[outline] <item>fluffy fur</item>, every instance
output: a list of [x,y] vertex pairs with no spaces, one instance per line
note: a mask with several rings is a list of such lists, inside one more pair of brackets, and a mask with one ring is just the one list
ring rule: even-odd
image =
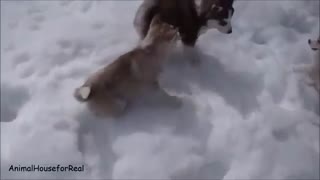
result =
[[231,22],[231,18],[234,12],[233,6],[233,0],[145,0],[138,9],[135,16],[134,21],[134,26],[142,40],[145,37],[148,31],[150,23],[152,19],[156,14],[160,15],[162,20],[178,28],[181,35],[182,42],[188,46],[194,46],[199,35],[199,33],[204,33],[207,29],[214,28],[218,29],[220,32],[228,34],[232,32]]
[[314,61],[310,68],[309,67],[308,74],[309,76],[312,81],[310,84],[311,85],[319,92],[320,92],[320,35],[318,39],[319,40],[310,40],[309,38],[308,43],[309,45],[312,50],[315,51],[314,57]]
[[200,61],[194,52],[192,52],[198,38],[201,34],[205,33],[208,29],[215,28],[223,33],[230,34],[232,31],[231,22],[231,18],[233,15],[234,10],[232,6],[233,4],[233,0],[144,0],[140,7],[138,9],[134,21],[134,26],[140,36],[141,39],[144,39],[149,29],[150,22],[155,15],[160,15],[161,20],[178,28],[181,38],[182,43],[184,44],[183,49],[185,55],[186,53],[191,64],[196,65],[200,63]]
[[233,17],[234,11],[233,4],[234,0],[201,0],[200,9],[200,11],[199,11],[201,19],[203,19],[203,23],[204,23],[201,28],[199,34],[203,34],[204,33],[209,29],[217,29],[219,32],[228,34],[232,33],[232,29],[231,18]]
[[152,90],[157,92],[163,96],[163,98],[167,98],[177,101],[158,86],[158,77],[161,71],[161,66],[163,63],[164,54],[166,54],[171,46],[177,40],[178,34],[177,30],[171,26],[161,21],[159,17],[156,16],[153,20],[150,26],[150,29],[144,41],[139,46],[117,58],[114,62],[95,73],[86,80],[83,85],[75,90],[74,95],[78,101],[87,103],[89,109],[98,115],[107,115],[116,116],[122,114],[135,99],[139,99],[144,92]]

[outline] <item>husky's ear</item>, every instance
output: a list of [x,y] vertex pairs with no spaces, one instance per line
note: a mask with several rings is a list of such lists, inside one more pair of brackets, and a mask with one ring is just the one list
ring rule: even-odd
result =
[[83,86],[79,88],[75,91],[77,91],[77,95],[80,100],[84,101],[88,100],[88,98],[91,92],[91,87],[87,86]]
[[161,24],[161,20],[159,15],[155,15],[152,20],[150,24],[150,27],[153,27],[157,25]]

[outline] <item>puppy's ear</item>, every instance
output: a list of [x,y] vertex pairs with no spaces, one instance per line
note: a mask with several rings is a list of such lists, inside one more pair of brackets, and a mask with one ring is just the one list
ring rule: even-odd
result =
[[161,19],[159,15],[155,15],[152,20],[150,26],[151,27],[161,24]]
[[91,92],[91,87],[87,86],[83,86],[81,87],[76,89],[75,92],[75,97],[80,101],[84,101],[88,100],[89,96]]

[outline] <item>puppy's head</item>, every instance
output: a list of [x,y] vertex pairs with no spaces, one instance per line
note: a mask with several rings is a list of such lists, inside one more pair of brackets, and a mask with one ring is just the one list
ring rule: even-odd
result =
[[232,33],[232,27],[231,20],[233,16],[234,12],[234,8],[232,7],[233,3],[233,0],[219,0],[215,1],[211,8],[207,13],[205,17],[206,20],[207,18],[207,27],[208,29],[215,28],[219,31],[223,33],[228,34]]
[[315,51],[320,50],[320,38],[319,36],[318,40],[312,40],[310,39],[309,38],[308,43],[311,49]]
[[170,42],[175,42],[180,38],[178,28],[176,28],[173,26],[162,21],[159,15],[156,15],[151,22],[149,30],[147,35],[146,38],[148,41],[157,42],[155,43],[163,42],[172,43]]

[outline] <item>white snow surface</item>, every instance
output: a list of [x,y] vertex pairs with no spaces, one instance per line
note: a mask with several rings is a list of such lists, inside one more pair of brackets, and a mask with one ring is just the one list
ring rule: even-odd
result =
[[[89,113],[83,104],[78,103],[72,96],[73,90],[77,87],[93,72],[112,61],[118,56],[136,46],[139,37],[133,28],[133,18],[140,1],[1,1],[1,179],[178,179],[319,179],[319,100],[316,91],[303,83],[304,75],[292,73],[292,66],[311,62],[313,55],[307,43],[308,38],[317,38],[319,33],[319,1],[281,1],[234,1],[235,12],[233,20],[233,33],[229,36],[212,29],[200,37],[197,45],[202,63],[198,68],[192,68],[187,61],[188,57],[177,51],[161,77],[161,84],[169,93],[179,96],[183,102],[183,106],[177,109],[144,107],[137,107],[119,119],[98,119]],[[38,165],[85,165],[85,172],[9,172],[9,166],[28,166],[32,164]]]

